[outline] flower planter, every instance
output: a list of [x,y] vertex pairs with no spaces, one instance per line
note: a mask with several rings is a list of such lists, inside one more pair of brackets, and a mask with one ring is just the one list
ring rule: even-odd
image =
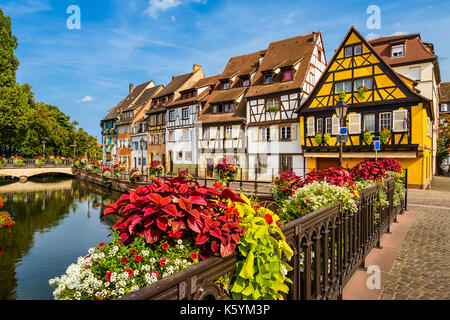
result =
[[[288,244],[295,251],[290,263],[293,270],[288,273],[292,283],[288,294],[284,294],[285,299],[294,300],[309,300],[340,299],[343,287],[358,268],[364,265],[364,259],[372,248],[379,243],[380,238],[385,232],[389,232],[389,225],[403,209],[400,204],[396,209],[392,205],[394,177],[385,180],[389,205],[380,211],[380,220],[377,224],[374,218],[373,203],[377,200],[379,185],[359,191],[358,211],[354,213],[342,212],[340,203],[336,203],[318,210],[288,223],[281,228]],[[225,258],[212,257],[163,279],[121,298],[121,300],[200,300],[205,299],[226,300],[231,299],[226,290],[217,281],[226,274],[231,280],[236,267],[236,252]]]

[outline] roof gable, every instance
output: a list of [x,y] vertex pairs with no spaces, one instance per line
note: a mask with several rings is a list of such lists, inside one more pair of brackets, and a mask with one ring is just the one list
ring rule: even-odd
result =
[[[353,88],[353,92],[347,92],[345,99],[350,108],[355,107],[371,106],[404,103],[408,103],[427,102],[429,100],[414,92],[392,69],[377,53],[358,31],[352,26],[344,38],[311,94],[304,104],[296,111],[301,112],[309,112],[322,111],[333,108],[340,99],[336,87],[336,83],[349,82],[354,86],[358,83],[354,80],[368,79],[372,79],[373,89],[366,91],[363,98],[360,96],[357,88]],[[345,51],[348,47],[353,49],[356,45],[361,46],[361,54],[346,56]]]

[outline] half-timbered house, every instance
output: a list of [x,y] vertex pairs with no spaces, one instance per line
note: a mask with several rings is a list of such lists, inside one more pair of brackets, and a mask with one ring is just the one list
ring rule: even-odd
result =
[[219,76],[216,75],[211,77],[203,78],[191,86],[183,89],[177,99],[165,105],[167,112],[167,119],[166,128],[167,134],[166,153],[171,155],[173,172],[178,172],[182,170],[188,170],[193,176],[197,169],[197,137],[195,128],[195,124],[198,114],[201,110],[204,99],[212,90],[215,86]]
[[[308,169],[320,169],[338,165],[339,151],[339,144],[338,140],[340,124],[335,111],[336,103],[342,99],[349,106],[344,125],[348,128],[347,142],[343,138],[343,167],[351,167],[361,160],[367,158],[396,158],[404,168],[408,168],[408,182],[410,186],[423,188],[427,186],[432,176],[431,151],[432,144],[430,120],[436,118],[429,99],[419,94],[415,88],[416,82],[395,72],[380,56],[355,28],[351,27],[341,43],[313,91],[307,100],[299,109],[302,141]],[[378,137],[381,143],[381,149],[375,154],[373,137]]]
[[189,88],[200,79],[205,77],[200,65],[194,65],[191,73],[173,76],[171,81],[166,87],[153,97],[151,106],[145,113],[148,120],[148,139],[149,143],[148,148],[148,154],[147,158],[149,163],[156,160],[161,162],[167,172],[173,172],[173,163],[174,155],[172,150],[166,153],[166,143],[169,138],[166,130],[166,126],[169,120],[169,115],[167,112],[166,106],[175,101],[178,100],[182,92]]
[[300,142],[300,130],[296,110],[300,104],[304,102],[325,69],[326,61],[321,32],[314,32],[271,43],[261,59],[261,63],[257,72],[246,95],[247,108],[249,177],[270,180],[281,171],[290,169],[303,176],[305,165]]
[[[222,73],[219,77],[213,91],[204,99],[205,103],[196,123],[198,142],[198,160],[199,174],[213,177],[214,167],[224,158],[235,163],[242,169],[247,170],[248,166],[247,157],[246,134],[246,108],[245,95],[255,74],[258,69],[260,61],[266,50],[230,58]],[[244,171],[242,178],[246,177],[248,171]]]

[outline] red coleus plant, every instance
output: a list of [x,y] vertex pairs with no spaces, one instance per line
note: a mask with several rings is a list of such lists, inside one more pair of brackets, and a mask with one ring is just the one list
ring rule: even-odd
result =
[[388,159],[381,160],[382,163],[386,171],[402,172],[402,168],[398,161],[396,159],[392,159],[388,158]]
[[314,170],[309,172],[303,182],[303,185],[316,181],[326,181],[331,184],[343,187],[345,186],[352,190],[353,190],[356,184],[351,173],[345,168],[341,167],[329,167],[331,168],[320,170]]
[[379,181],[386,177],[386,170],[384,166],[383,161],[373,161],[369,159],[366,159],[359,162],[356,166],[351,169],[351,172],[355,179],[359,179],[375,181]]
[[302,186],[303,181],[301,177],[297,176],[294,171],[290,170],[286,170],[281,172],[273,181],[272,186],[272,192],[276,200],[284,200],[290,197],[295,191],[297,189]]
[[180,177],[152,179],[152,183],[146,186],[139,187],[135,192],[131,191],[127,194],[122,195],[116,203],[107,205],[104,215],[113,214],[123,218],[112,227],[120,232],[120,243],[130,244],[136,236],[144,235],[147,243],[152,244],[162,240],[164,235],[177,238],[189,239],[197,245],[201,246],[199,254],[203,260],[212,255],[228,256],[234,251],[238,242],[245,231],[239,224],[240,218],[232,203],[245,201],[234,193],[229,187],[222,190],[200,186],[198,182]]

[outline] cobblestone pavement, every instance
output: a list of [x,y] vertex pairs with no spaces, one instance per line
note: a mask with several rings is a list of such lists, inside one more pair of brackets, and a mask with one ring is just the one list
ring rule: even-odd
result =
[[414,220],[409,230],[384,286],[379,299],[388,300],[394,299],[405,300],[413,300],[417,299],[426,300],[450,300],[450,273],[448,269],[450,265],[450,177],[435,177],[430,190],[408,190],[408,210],[415,212]]

